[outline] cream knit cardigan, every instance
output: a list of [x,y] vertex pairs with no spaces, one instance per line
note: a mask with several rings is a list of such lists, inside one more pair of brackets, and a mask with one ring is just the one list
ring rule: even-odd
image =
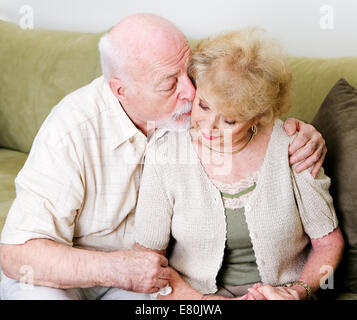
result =
[[[194,288],[205,294],[217,292],[216,277],[221,267],[226,243],[226,227],[225,212],[220,193],[207,176],[193,147],[189,132],[167,132],[148,149],[140,187],[139,196],[135,217],[135,238],[138,243],[150,249],[167,249],[171,235],[174,240],[168,263],[183,275],[184,280]],[[293,138],[286,136],[282,120],[275,120],[274,126],[256,187],[245,207],[245,214],[260,276],[264,284],[278,285],[297,280],[311,252],[310,238],[320,238],[333,231],[338,224],[331,197],[329,193],[330,180],[321,169],[316,180],[310,175],[311,169],[298,174],[288,165],[288,147]]]

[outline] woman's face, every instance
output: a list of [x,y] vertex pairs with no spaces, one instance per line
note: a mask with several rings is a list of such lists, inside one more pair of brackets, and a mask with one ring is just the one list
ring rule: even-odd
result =
[[213,97],[211,97],[207,94],[203,95],[203,91],[197,88],[195,97],[192,108],[191,121],[192,127],[197,130],[198,135],[202,137],[202,142],[211,146],[225,146],[229,148],[230,143],[232,146],[240,144],[245,141],[250,134],[251,136],[250,127],[257,122],[253,120],[247,121],[236,119],[230,119],[223,116],[219,111],[219,106],[215,105]]

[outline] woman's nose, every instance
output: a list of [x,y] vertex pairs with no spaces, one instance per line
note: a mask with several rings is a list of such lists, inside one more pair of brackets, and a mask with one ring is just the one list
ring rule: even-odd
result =
[[208,118],[206,124],[206,128],[208,132],[212,132],[218,129],[217,124],[217,117],[213,114],[211,114]]

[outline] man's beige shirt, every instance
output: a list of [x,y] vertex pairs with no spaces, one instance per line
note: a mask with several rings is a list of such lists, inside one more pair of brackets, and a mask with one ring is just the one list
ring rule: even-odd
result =
[[134,216],[142,168],[147,145],[147,138],[130,120],[102,77],[83,87],[65,97],[59,104],[55,106],[37,134],[27,161],[15,180],[16,196],[8,215],[2,234],[1,243],[20,244],[35,238],[48,238],[64,244],[107,251],[132,247],[133,241]]

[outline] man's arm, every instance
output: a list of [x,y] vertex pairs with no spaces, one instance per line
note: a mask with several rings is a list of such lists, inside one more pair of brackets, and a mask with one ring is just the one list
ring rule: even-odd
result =
[[[64,289],[69,288],[83,288],[96,286],[111,287],[119,287],[123,289],[138,292],[153,293],[166,286],[170,277],[170,272],[166,258],[154,253],[126,250],[110,252],[93,251],[75,248],[46,239],[34,239],[20,245],[11,245],[3,244],[0,248],[0,261],[3,272],[8,277],[20,281],[25,278],[27,284],[29,280],[35,285],[45,286]],[[26,270],[27,274],[23,274],[22,270]],[[21,268],[26,265],[26,269]]]
[[325,141],[321,134],[311,125],[297,119],[289,118],[284,123],[285,132],[290,136],[294,135],[297,131],[297,135],[289,147],[290,163],[292,165],[301,161],[304,161],[294,168],[297,173],[305,170],[313,166],[311,173],[314,178],[316,178],[317,174],[323,163],[327,152]]

